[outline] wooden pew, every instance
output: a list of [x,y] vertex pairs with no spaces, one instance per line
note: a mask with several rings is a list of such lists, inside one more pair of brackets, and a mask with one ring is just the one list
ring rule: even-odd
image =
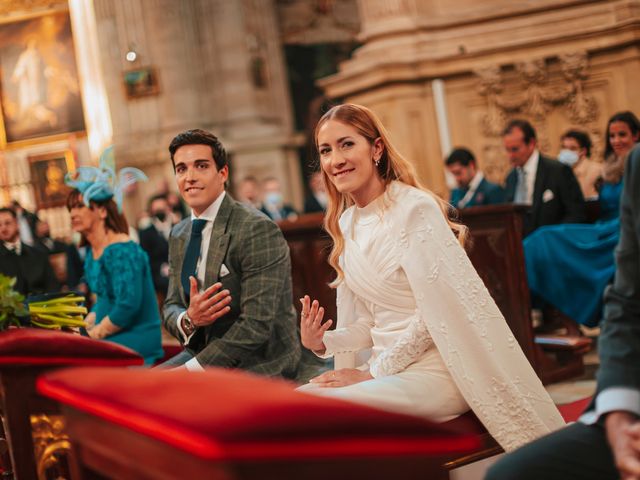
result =
[[327,285],[335,278],[335,273],[329,265],[327,260],[332,244],[331,238],[324,230],[322,225],[324,214],[320,213],[302,215],[295,220],[285,220],[278,223],[290,248],[292,267],[293,295],[295,308],[300,312],[301,305],[298,299],[307,294],[313,299],[317,299],[325,309],[325,319],[334,319],[332,328],[335,328],[336,310],[336,291]]
[[[472,207],[460,211],[460,221],[469,227],[473,244],[468,252],[472,262],[504,316],[525,354],[544,383],[550,383],[581,375],[584,371],[583,354],[590,348],[590,339],[573,335],[560,338],[548,335],[535,335],[532,327],[530,295],[526,275],[522,242],[523,216],[528,207],[520,205],[505,204],[492,206]],[[329,288],[328,283],[335,277],[326,260],[331,247],[331,240],[322,228],[323,213],[300,216],[297,220],[279,222],[291,250],[294,303],[299,310],[298,298],[306,293],[320,301],[327,311],[326,318],[335,319],[335,290]]]
[[475,434],[432,423],[420,418],[387,412],[349,402],[298,392],[287,382],[224,369],[210,369],[197,375],[188,372],[83,368],[47,374],[38,381],[38,392],[61,403],[73,446],[72,480],[115,478],[119,480],[197,478],[233,480],[285,480],[294,479],[317,480],[386,479],[391,478],[444,480],[448,475],[442,463],[452,455],[463,455],[478,448],[479,443]]
[[581,375],[584,371],[583,354],[590,348],[591,340],[585,337],[569,336],[535,335],[532,327],[530,294],[526,274],[522,241],[523,216],[528,206],[505,204],[503,205],[472,207],[460,210],[460,221],[469,227],[473,243],[468,252],[472,262],[504,316],[525,354],[544,383],[551,383]]
[[110,342],[95,340],[70,333],[29,328],[15,328],[0,333],[0,415],[3,421],[0,425],[0,436],[8,439],[13,476],[9,465],[3,465],[5,471],[2,478],[15,478],[19,480],[30,480],[50,478],[65,478],[66,468],[65,457],[70,447],[57,404],[37,394],[35,390],[35,379],[43,373],[67,366],[82,365],[102,365],[129,366],[142,365],[143,359],[132,350]]

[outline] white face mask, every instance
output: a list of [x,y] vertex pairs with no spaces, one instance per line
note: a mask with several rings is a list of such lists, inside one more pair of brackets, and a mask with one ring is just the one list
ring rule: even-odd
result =
[[328,203],[328,196],[326,192],[318,191],[320,192],[315,192],[314,195],[319,204],[325,209]]
[[579,159],[579,155],[575,152],[571,150],[566,149],[562,149],[559,153],[557,159],[562,163],[569,166],[573,166]]

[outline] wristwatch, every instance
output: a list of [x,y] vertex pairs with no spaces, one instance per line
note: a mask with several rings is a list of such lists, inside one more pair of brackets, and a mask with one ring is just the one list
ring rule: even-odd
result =
[[193,324],[187,313],[186,313],[182,316],[181,323],[181,327],[185,335],[188,337],[193,334],[197,327]]

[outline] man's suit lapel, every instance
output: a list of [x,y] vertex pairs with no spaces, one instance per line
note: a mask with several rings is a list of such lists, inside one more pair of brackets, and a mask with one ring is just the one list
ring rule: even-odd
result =
[[227,193],[223,199],[213,225],[211,234],[205,274],[205,283],[207,288],[218,280],[219,272],[229,244],[230,235],[227,231],[227,226],[233,206],[233,202]]

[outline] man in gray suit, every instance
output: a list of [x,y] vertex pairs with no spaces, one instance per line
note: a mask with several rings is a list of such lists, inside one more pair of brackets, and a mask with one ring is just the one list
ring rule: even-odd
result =
[[620,238],[615,254],[617,267],[614,282],[605,292],[605,317],[599,342],[600,365],[596,395],[593,402],[578,422],[542,438],[504,457],[489,470],[486,480],[571,479],[640,479],[640,146],[631,151],[626,167],[621,205],[621,227]]
[[163,311],[163,326],[185,346],[185,350],[165,363],[164,367],[181,366],[194,371],[209,366],[237,368],[269,376],[295,377],[300,356],[300,348],[296,314],[292,302],[291,267],[288,247],[279,228],[263,214],[232,199],[225,190],[228,173],[226,153],[220,141],[211,133],[201,130],[188,130],[176,136],[169,147],[180,194],[192,210],[192,215],[173,227],[169,241],[170,278],[168,292]]

